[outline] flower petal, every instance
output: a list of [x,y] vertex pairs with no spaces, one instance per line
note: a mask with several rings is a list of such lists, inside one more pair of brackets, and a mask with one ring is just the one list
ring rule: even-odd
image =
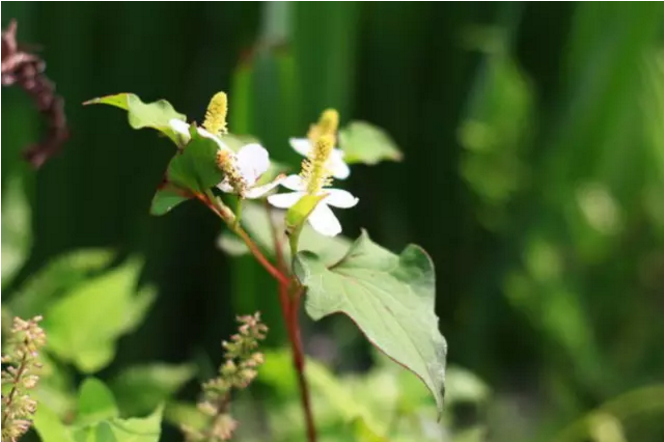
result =
[[237,165],[243,177],[249,186],[252,186],[262,174],[266,172],[270,166],[269,155],[266,149],[259,144],[255,143],[244,145],[237,154]]
[[217,188],[226,193],[235,193],[235,191],[226,178],[224,180],[217,185]]
[[190,137],[189,130],[189,124],[185,121],[177,119],[173,119],[169,120],[169,126],[176,132],[184,136]]
[[325,189],[321,190],[329,195],[324,199],[325,203],[331,206],[339,208],[350,208],[355,206],[359,202],[359,198],[355,197],[349,192],[345,190],[339,189]]
[[268,198],[268,202],[277,208],[281,208],[286,209],[291,207],[299,201],[305,194],[304,192],[293,192],[289,193],[270,195]]
[[318,232],[323,235],[331,237],[338,235],[342,230],[341,226],[337,218],[332,211],[324,201],[320,201],[308,217],[309,224]]
[[329,160],[330,169],[334,178],[342,180],[346,179],[350,174],[350,168],[346,163],[343,158],[344,152],[338,149],[334,149]]
[[286,178],[282,176],[275,179],[275,180],[267,184],[260,186],[254,187],[245,192],[245,198],[250,199],[256,199],[261,197],[273,189],[283,181]]
[[312,149],[311,141],[307,138],[290,138],[289,141],[291,146],[295,151],[304,156],[308,156]]
[[300,175],[289,175],[281,184],[289,190],[298,191],[303,191],[306,189],[306,185]]
[[208,131],[203,128],[199,127],[197,129],[199,135],[203,137],[211,139],[216,142],[218,146],[221,150],[225,150],[230,152],[234,152],[224,143],[223,143],[219,137],[212,134]]

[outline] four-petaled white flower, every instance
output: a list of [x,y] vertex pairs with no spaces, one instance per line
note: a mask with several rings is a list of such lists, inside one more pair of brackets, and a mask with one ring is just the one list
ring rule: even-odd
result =
[[[345,152],[335,147],[332,151],[328,160],[328,167],[333,177],[337,179],[344,180],[350,175],[350,168],[344,160]],[[307,138],[290,138],[289,142],[292,148],[297,152],[306,157],[309,157],[314,147],[312,142]]]
[[[355,197],[349,192],[341,189],[329,188],[324,187],[316,192],[316,195],[325,195],[324,199],[319,202],[308,217],[308,221],[315,230],[323,235],[332,237],[338,235],[342,230],[339,221],[329,206],[340,208],[349,208],[353,207],[358,203],[359,199]],[[281,182],[281,184],[294,192],[272,195],[268,197],[269,203],[278,208],[288,209],[294,205],[303,197],[309,193],[307,190],[308,184],[300,175],[291,175]]]
[[[224,173],[224,179],[216,186],[223,192],[237,194],[244,198],[251,199],[261,198],[285,179],[282,175],[268,184],[257,186],[258,179],[268,170],[270,165],[269,156],[267,150],[257,143],[246,144],[236,153],[231,149],[218,137],[198,126],[197,130],[200,135],[216,142],[219,148],[218,164]],[[190,139],[189,124],[180,120],[174,119],[169,122],[171,127],[181,138],[185,145]]]

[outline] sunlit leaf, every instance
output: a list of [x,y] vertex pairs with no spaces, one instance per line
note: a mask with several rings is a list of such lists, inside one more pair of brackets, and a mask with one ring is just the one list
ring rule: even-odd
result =
[[385,131],[369,123],[361,121],[354,121],[340,130],[339,135],[339,143],[340,147],[345,153],[344,160],[348,163],[361,163],[373,165],[385,160],[394,161],[401,161],[403,156],[396,144]]
[[446,343],[438,329],[438,320],[434,311],[435,289],[433,264],[427,254],[419,246],[410,245],[398,256],[372,242],[364,231],[341,261],[328,269],[320,258],[311,252],[302,252],[297,254],[294,270],[303,285],[307,287],[306,311],[315,321],[334,313],[344,313],[354,321],[372,344],[376,346],[391,358],[417,375],[427,386],[435,398],[438,408],[442,411],[445,373]]
[[170,120],[174,119],[186,121],[186,116],[177,112],[169,102],[164,99],[149,103],[144,103],[137,95],[129,93],[121,93],[119,94],[106,96],[92,99],[84,103],[85,105],[94,104],[104,104],[120,108],[128,112],[128,120],[131,127],[135,129],[152,128],[157,130],[167,136],[177,144],[179,139],[178,135],[171,128],[169,124]]
[[146,288],[135,295],[140,264],[133,260],[126,264],[103,275],[89,280],[85,283],[78,286],[61,298],[44,313],[44,327],[49,338],[49,350],[65,361],[71,362],[84,372],[92,373],[106,366],[113,359],[117,338],[134,329],[140,322],[154,299],[154,291]]
[[34,426],[42,442],[73,442],[74,440],[71,430],[62,422],[56,413],[47,407],[39,406],[34,417]]
[[76,422],[79,425],[83,425],[117,417],[119,414],[112,392],[103,382],[95,378],[87,378],[81,386],[79,392]]
[[158,442],[161,434],[161,423],[163,411],[162,407],[160,407],[150,415],[144,418],[134,418],[124,419],[116,418],[100,421],[92,425],[77,427],[73,429],[74,438],[78,442]]

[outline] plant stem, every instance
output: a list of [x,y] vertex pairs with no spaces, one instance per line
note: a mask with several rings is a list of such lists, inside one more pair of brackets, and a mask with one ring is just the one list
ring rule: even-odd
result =
[[196,194],[195,197],[201,201],[224,221],[230,229],[232,229],[245,243],[252,254],[261,265],[281,284],[290,285],[290,279],[270,262],[260,250],[253,240],[249,236],[240,225],[235,223],[235,218],[227,208],[221,206],[219,202],[212,194]]
[[[293,284],[285,284],[279,283],[279,290],[280,302],[293,357],[293,364],[297,375],[302,407],[304,414],[308,442],[316,442],[317,438],[312,409],[309,390],[304,371],[305,359],[299,324],[299,304],[303,288],[293,280]],[[283,247],[280,234],[272,219],[270,206],[266,204],[266,208],[274,242],[275,253],[279,269],[284,273],[289,273],[283,254]],[[294,289],[291,297],[290,292],[292,287]],[[294,244],[291,242],[291,249]]]

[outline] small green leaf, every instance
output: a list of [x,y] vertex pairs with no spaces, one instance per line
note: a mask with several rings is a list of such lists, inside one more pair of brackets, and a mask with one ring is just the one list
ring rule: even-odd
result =
[[361,121],[354,121],[340,130],[339,137],[339,143],[340,147],[345,153],[344,159],[348,164],[357,163],[362,163],[370,165],[374,165],[384,160],[395,161],[401,161],[403,156],[396,144],[385,131],[369,123]]
[[158,188],[151,203],[150,214],[157,216],[160,216],[165,214],[181,203],[188,200],[189,198],[183,195],[183,191],[168,183],[166,183]]
[[111,386],[123,412],[132,415],[140,415],[152,410],[161,403],[166,401],[194,376],[196,371],[194,366],[190,364],[174,365],[159,363],[136,366],[127,368],[111,381]]
[[191,135],[191,139],[184,149],[176,154],[169,164],[167,172],[168,181],[182,189],[197,193],[202,193],[221,182],[223,175],[216,162],[218,149],[218,145],[212,139],[200,136],[195,128],[192,126],[190,130]]
[[117,107],[128,112],[128,120],[131,127],[135,129],[152,128],[157,130],[167,136],[178,145],[179,143],[179,137],[177,133],[172,130],[169,124],[170,120],[175,119],[186,121],[186,116],[177,112],[169,102],[163,99],[150,103],[143,103],[141,99],[134,94],[128,93],[121,93],[119,94],[106,96],[92,99],[83,103],[84,105],[97,104],[104,104]]
[[89,424],[118,417],[118,411],[113,394],[109,388],[101,381],[95,378],[87,378],[80,387],[78,401],[78,412],[76,418],[76,423],[80,425]]
[[306,306],[307,313],[314,321],[338,312],[348,315],[358,326],[370,342],[391,358],[417,375],[425,384],[434,396],[440,413],[442,409],[445,374],[446,343],[438,328],[438,319],[434,312],[435,286],[433,264],[427,254],[418,246],[410,245],[398,256],[372,242],[364,231],[341,261],[328,269],[320,258],[311,252],[299,252],[295,261],[294,270],[303,285],[307,287]]
[[45,319],[43,325],[49,338],[49,349],[62,360],[74,364],[84,373],[92,373],[106,366],[113,358],[117,339],[135,328],[140,322],[154,299],[154,290],[144,289],[135,295],[138,276],[141,267],[139,262],[132,260],[125,265],[76,286],[73,290],[66,294],[44,312]]

